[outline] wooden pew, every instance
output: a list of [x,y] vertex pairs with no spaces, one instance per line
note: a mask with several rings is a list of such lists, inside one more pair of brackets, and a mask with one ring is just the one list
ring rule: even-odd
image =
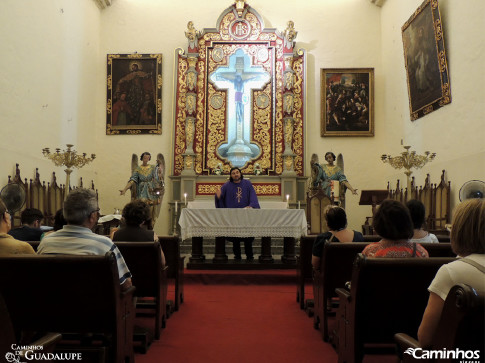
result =
[[21,359],[25,359],[25,353],[31,349],[15,350],[11,349],[13,345],[20,345],[41,347],[42,353],[50,353],[54,352],[55,346],[62,338],[61,334],[55,333],[48,333],[39,338],[34,341],[19,342],[16,337],[15,331],[5,302],[1,294],[0,295],[0,352],[5,354],[9,352],[13,354],[19,353]]
[[456,257],[456,254],[452,251],[451,244],[452,243],[421,243],[422,246],[428,251],[429,255],[429,257]]
[[328,242],[324,245],[320,271],[314,271],[314,327],[320,329],[324,341],[329,341],[330,336],[329,334],[328,321],[329,315],[336,313],[332,310],[331,299],[338,297],[334,289],[344,287],[345,283],[351,279],[353,262],[357,254],[361,252],[369,244],[365,242],[342,243],[338,242]]
[[439,243],[450,243],[450,235],[446,235],[442,234],[440,235],[436,235],[436,236],[438,239]]
[[[159,240],[166,259],[167,268],[167,278],[174,279],[175,281],[175,293],[173,303],[173,310],[177,312],[184,299],[184,264],[185,256],[180,256],[180,238],[177,236],[159,236]],[[171,314],[168,310],[167,313]]]
[[297,282],[296,301],[299,302],[301,310],[305,308],[305,283],[312,279],[312,264],[311,264],[313,244],[317,236],[315,234],[310,236],[302,236],[300,240],[300,245],[299,254],[297,257],[296,277]]
[[[484,302],[484,296],[477,293],[470,285],[460,284],[453,287],[448,294],[444,304],[439,324],[431,346],[427,349],[434,350],[445,350],[452,351],[458,348],[463,351],[471,350],[478,351],[483,354],[485,337],[484,316],[485,309]],[[416,349],[421,348],[417,340],[407,334],[399,333],[395,335],[396,342],[400,359],[402,363],[423,361],[424,359],[414,358],[412,353],[404,353],[408,348]],[[426,359],[427,362],[451,362],[460,360],[465,361],[477,361],[485,357],[480,357],[456,359]],[[423,352],[419,351],[416,355],[420,356]]]
[[[166,326],[166,302],[168,283],[167,285],[166,269],[162,268],[161,247],[159,241],[154,242],[114,242],[120,251],[132,275],[132,283],[136,287],[137,305],[137,309],[153,309],[155,314],[154,331],[155,339],[160,339],[160,330]],[[146,351],[148,343],[144,347]],[[145,299],[150,297],[150,301]]]
[[[297,277],[297,286],[296,301],[299,302],[301,310],[305,308],[304,293],[305,295],[305,283],[311,281],[313,277],[313,270],[311,262],[312,258],[312,253],[313,245],[318,235],[310,235],[308,236],[301,237],[300,242],[300,249],[299,256],[297,256],[297,267],[296,271]],[[378,235],[364,235],[364,242],[375,242],[381,239]]]
[[429,294],[427,290],[437,271],[443,264],[451,262],[455,258],[367,258],[359,253],[353,265],[350,291],[344,288],[338,288],[337,293],[341,302],[337,311],[338,337],[337,346],[339,363],[350,363],[361,362],[365,353],[365,346],[370,344],[383,345],[392,343],[394,334],[401,332],[408,334],[414,334],[417,330],[427,303]]
[[123,363],[134,362],[133,345],[134,301],[133,301],[134,287],[121,291],[116,260],[113,253],[109,252],[104,256],[32,255],[20,255],[0,257],[0,293],[4,298],[11,317],[12,323],[16,331],[56,331],[62,334],[66,333],[85,334],[90,333],[103,334],[107,339],[109,351],[109,362]]

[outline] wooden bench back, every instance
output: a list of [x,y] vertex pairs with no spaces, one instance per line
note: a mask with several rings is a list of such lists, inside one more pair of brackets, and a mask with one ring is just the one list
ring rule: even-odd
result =
[[321,263],[321,272],[323,281],[324,297],[328,299],[336,296],[335,289],[340,287],[344,287],[345,283],[351,279],[353,263],[358,253],[359,253],[370,243],[364,242],[343,243],[337,242],[327,242],[324,247]]
[[412,335],[416,334],[418,328],[427,303],[429,294],[427,289],[440,267],[444,264],[451,262],[456,259],[443,257],[431,258],[367,258],[359,254],[355,260],[352,272],[349,311],[348,309],[349,325],[355,340],[356,349],[360,349],[364,343],[391,343],[395,333],[402,332]]
[[135,288],[130,288],[127,292],[121,293],[116,259],[110,251],[104,256],[31,255],[20,255],[0,257],[0,293],[4,298],[14,326],[16,330],[49,331],[80,333],[98,332],[112,335],[113,361],[122,362],[127,357],[133,357],[132,341],[133,321],[134,316],[130,309],[132,305],[132,295]]
[[167,266],[168,266],[167,273],[167,278],[174,278],[176,275],[179,263],[180,255],[180,238],[177,236],[159,236],[159,241],[162,248],[164,252],[165,257]]
[[132,282],[136,289],[136,295],[142,297],[161,297],[162,289],[161,285],[162,281],[162,271],[161,248],[159,241],[152,242],[114,242],[123,256],[126,263],[132,274]]
[[[454,354],[458,349],[464,352],[473,350],[474,358],[467,358],[471,361],[483,361],[483,352],[485,337],[484,315],[485,311],[484,300],[484,295],[479,293],[471,286],[464,284],[458,284],[451,288],[444,303],[439,324],[437,328],[431,346],[427,349],[445,352],[445,349],[449,352]],[[404,333],[399,333],[395,335],[397,345],[398,354],[400,361],[404,363],[413,362],[418,362],[420,359],[412,357],[415,350],[421,354],[421,347],[416,339],[409,335]],[[452,354],[448,358],[438,359],[428,359],[426,360],[433,363],[442,362],[450,363],[458,361],[468,361],[465,357],[454,359]],[[478,356],[475,355],[478,350]]]
[[181,240],[179,236],[159,236],[159,241],[165,254],[166,262],[168,267],[167,272],[167,278],[174,279],[175,287],[175,293],[173,303],[173,310],[177,312],[182,302],[183,304],[184,294],[184,264],[185,256],[181,256],[180,245]]
[[421,243],[422,246],[428,251],[429,255],[429,257],[456,257],[456,254],[452,251],[451,244],[449,243]]
[[462,350],[480,350],[482,355],[484,352],[485,331],[484,318],[485,309],[484,300],[485,298],[483,294],[479,294],[470,286],[464,284],[460,284],[453,287],[450,291],[445,301],[440,321],[435,338],[432,345],[434,349],[441,349],[445,348],[450,349],[460,348]]
[[148,308],[154,310],[154,336],[157,341],[160,337],[161,329],[165,327],[167,315],[166,306],[166,300],[168,285],[167,286],[166,271],[162,267],[161,250],[161,246],[158,241],[144,242],[117,242],[115,244],[118,248],[123,256],[126,263],[132,274],[132,282],[136,289],[136,295],[140,298],[154,298],[149,303],[145,303],[140,299],[138,299],[137,308]]

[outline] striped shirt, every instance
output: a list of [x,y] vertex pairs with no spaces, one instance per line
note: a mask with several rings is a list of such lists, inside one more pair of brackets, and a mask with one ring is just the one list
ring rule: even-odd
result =
[[37,254],[53,254],[76,255],[103,255],[107,252],[113,252],[116,258],[119,275],[120,284],[123,284],[127,278],[131,278],[132,276],[119,250],[110,238],[96,234],[86,227],[71,225],[66,225],[60,230],[49,234],[43,238],[37,249]]

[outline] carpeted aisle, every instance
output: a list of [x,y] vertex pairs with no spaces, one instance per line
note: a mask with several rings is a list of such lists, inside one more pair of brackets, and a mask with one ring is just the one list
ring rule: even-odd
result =
[[136,354],[136,363],[171,362],[228,362],[232,363],[245,362],[337,362],[337,355],[330,345],[323,342],[318,331],[313,329],[313,323],[299,307],[296,298],[295,271],[242,271],[237,272],[223,271],[187,271],[185,282],[185,299],[179,310],[170,317],[159,341],[154,341],[147,354]]

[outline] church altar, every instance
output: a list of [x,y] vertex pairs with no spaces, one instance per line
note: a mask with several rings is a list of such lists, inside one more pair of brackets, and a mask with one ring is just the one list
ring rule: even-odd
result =
[[200,263],[205,264],[205,256],[203,252],[203,238],[216,238],[216,247],[215,256],[211,263],[227,263],[228,258],[225,252],[225,237],[254,237],[262,239],[261,254],[258,259],[259,263],[274,263],[271,252],[271,237],[284,237],[284,250],[281,263],[293,265],[296,263],[295,248],[295,240],[307,234],[307,223],[305,211],[300,209],[253,209],[249,208],[239,209],[194,209],[186,208],[181,211],[179,222],[181,228],[182,240],[192,238],[192,255],[189,259],[190,263]]
[[[237,0],[223,11],[213,26],[197,30],[195,22],[189,21],[185,32],[188,42],[187,47],[176,49],[173,146],[171,183],[173,187],[170,205],[175,207],[177,203],[203,200],[213,195],[227,180],[231,167],[239,167],[242,173],[252,182],[259,200],[276,201],[287,201],[291,207],[306,203],[307,178],[304,171],[305,139],[306,54],[304,49],[297,48],[295,40],[297,33],[294,22],[289,20],[285,29],[266,28],[262,16],[244,0]],[[171,225],[176,228],[179,210],[171,208]]]

